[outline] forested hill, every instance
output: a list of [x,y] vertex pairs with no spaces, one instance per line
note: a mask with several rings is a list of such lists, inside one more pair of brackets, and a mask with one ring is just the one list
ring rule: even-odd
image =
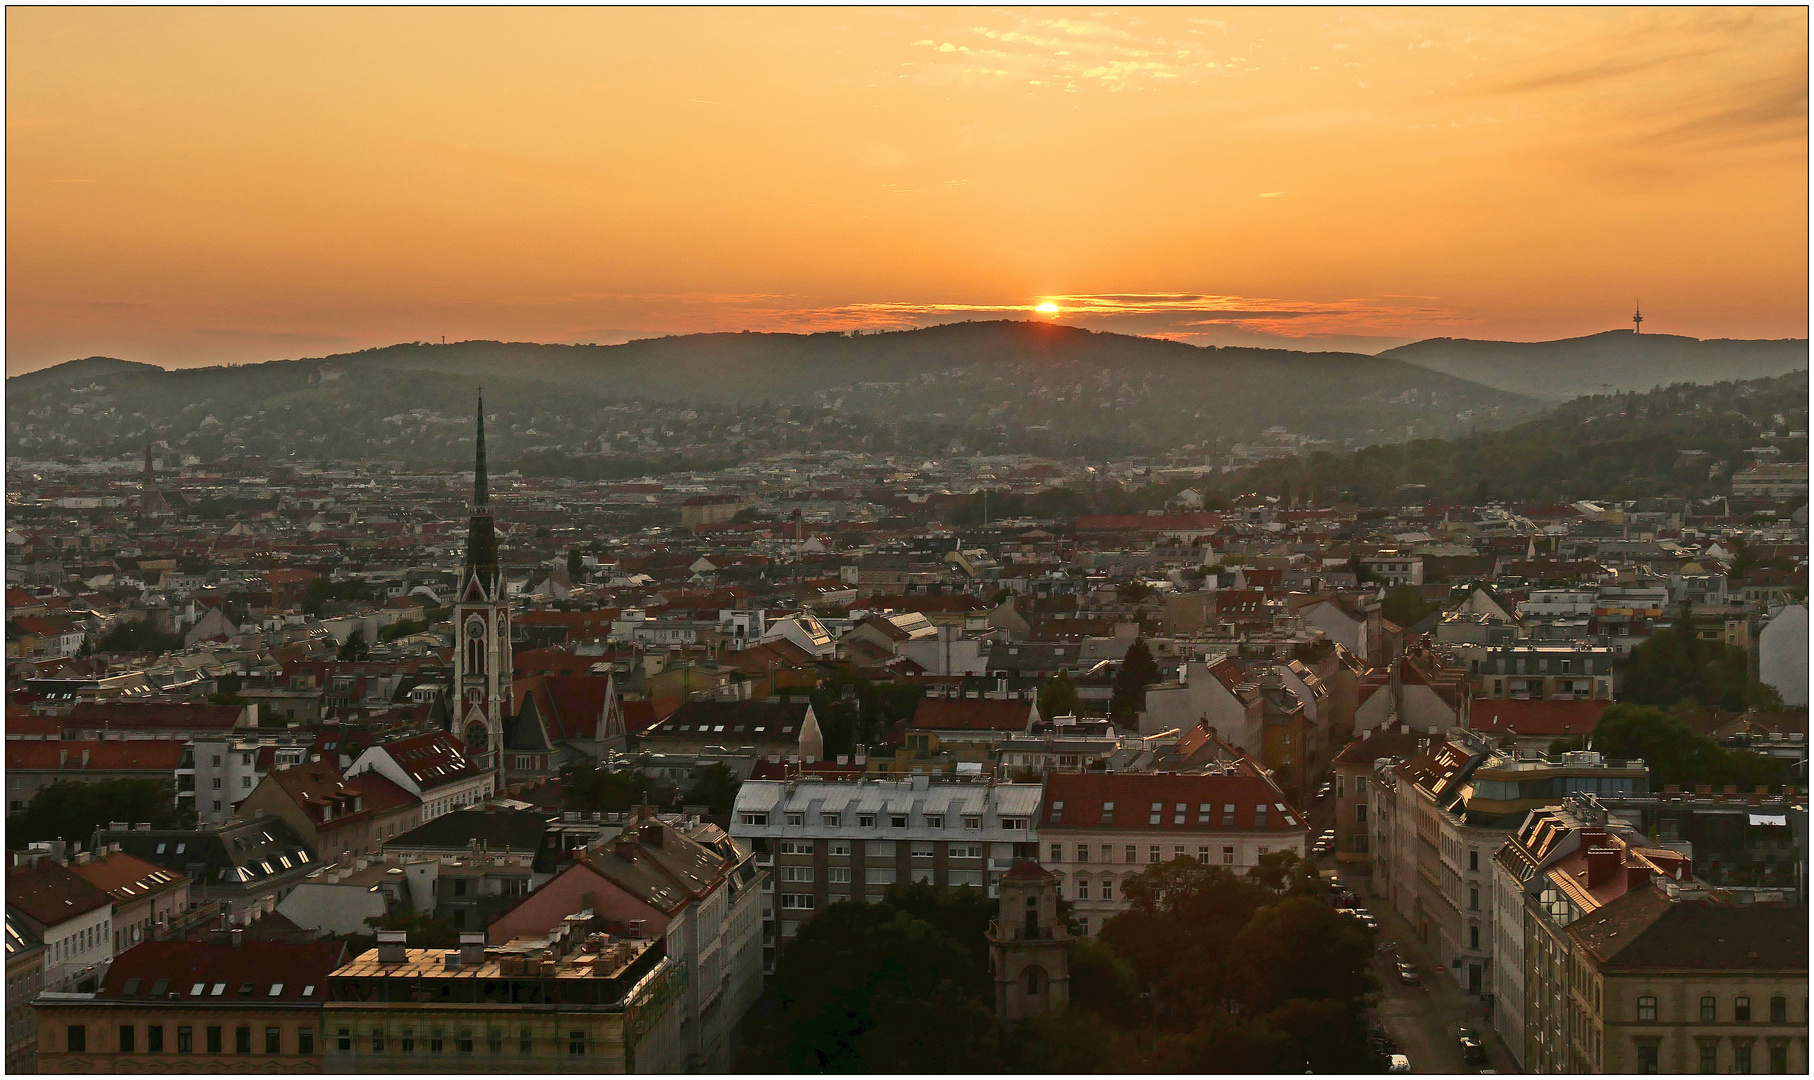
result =
[[1263,465],[1232,475],[1219,487],[1226,498],[1248,493],[1312,493],[1319,502],[1350,500],[1370,505],[1425,501],[1626,499],[1657,496],[1704,497],[1729,493],[1731,472],[1744,464],[1752,447],[1776,446],[1784,461],[1807,461],[1808,375],[1805,370],[1788,375],[1707,385],[1678,385],[1646,393],[1587,397],[1563,404],[1545,416],[1504,430],[1454,439],[1418,440]]
[[115,452],[154,437],[203,455],[240,452],[353,459],[381,456],[451,464],[468,455],[457,428],[440,419],[470,417],[473,387],[482,381],[499,415],[493,451],[504,462],[537,446],[541,453],[596,453],[603,446],[713,447],[713,454],[820,448],[1004,452],[1113,457],[1252,440],[1274,425],[1344,446],[1503,427],[1537,414],[1539,402],[1390,358],[1241,348],[1214,348],[1037,323],[987,321],[879,334],[714,334],[673,337],[596,347],[487,342],[400,345],[323,358],[168,371],[96,356],[8,379],[7,446],[15,454]]
[[1699,339],[1672,335],[1615,330],[1585,337],[1541,342],[1511,342],[1440,338],[1421,341],[1382,352],[1380,356],[1395,358],[1503,390],[1552,401],[1597,394],[1644,391],[1683,382],[1702,383],[1769,377],[1809,368],[1809,345],[1806,339],[1759,340]]

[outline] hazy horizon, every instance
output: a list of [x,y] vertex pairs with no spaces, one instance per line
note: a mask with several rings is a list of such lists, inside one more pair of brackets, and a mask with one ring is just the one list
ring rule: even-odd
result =
[[692,332],[898,329],[971,318],[1033,318],[1202,344],[1371,352],[1430,337],[1547,341],[1626,327],[1641,299],[1648,330],[1706,339],[1806,337],[1806,10],[1766,8],[1166,9],[247,9],[20,8],[8,11],[8,373],[98,354],[180,368],[338,353],[409,340],[609,342]]

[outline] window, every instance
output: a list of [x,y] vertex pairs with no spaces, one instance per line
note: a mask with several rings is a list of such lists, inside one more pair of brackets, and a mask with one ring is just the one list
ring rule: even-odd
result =
[[876,885],[891,885],[896,883],[896,869],[892,867],[866,867],[865,872],[865,880],[867,884]]
[[221,778],[217,777],[211,778],[211,790],[218,790],[222,788]]
[[909,814],[890,814],[890,827],[896,829],[904,829],[908,827]]
[[1740,1023],[1749,1023],[1751,1019],[1751,1002],[1748,996],[1735,997],[1733,1021]]
[[869,841],[868,846],[868,854],[872,859],[880,857],[892,860],[896,854],[896,841]]
[[982,827],[982,817],[979,815],[963,815],[963,828],[969,830],[980,830]]
[[823,813],[821,816],[822,825],[826,827],[839,827],[840,815],[835,813]]
[[1471,871],[1479,871],[1479,852],[1475,849],[1470,849],[1469,854],[1469,865],[1468,869]]
[[784,841],[779,842],[779,853],[783,855],[812,855],[814,850],[812,841]]
[[851,853],[851,845],[849,841],[828,841],[828,855],[836,857],[848,857]]
[[72,1053],[81,1053],[86,1051],[86,1036],[85,1025],[74,1024],[66,1026],[66,1036],[67,1050]]
[[1114,823],[1115,802],[1111,801],[1105,801],[1102,806],[1101,824],[1106,826]]
[[1478,910],[1479,906],[1479,889],[1471,887],[1469,891],[1469,908],[1472,910]]
[[828,869],[827,881],[834,884],[848,884],[852,880],[850,867],[832,867]]
[[813,868],[809,866],[785,866],[780,868],[780,880],[784,882],[811,882],[813,878]]
[[1001,818],[1001,828],[1006,831],[1023,831],[1028,829],[1028,818],[1013,817],[1015,818]]
[[1177,803],[1174,807],[1172,824],[1177,825],[1182,825],[1186,823],[1187,808],[1187,804],[1183,803]]
[[935,855],[933,842],[912,842],[910,858],[915,859],[933,859]]
[[1354,777],[1354,789],[1357,796],[1365,793],[1367,785],[1367,777],[1364,775],[1358,775]]
[[576,1030],[569,1033],[568,1051],[570,1056],[577,1056],[584,1055],[586,1051],[585,1031]]
[[1654,1043],[1641,1043],[1637,1046],[1639,1066],[1638,1072],[1645,1074],[1655,1074],[1659,1071],[1658,1066],[1658,1046]]
[[[311,1056],[314,1052],[314,1037],[312,1027],[300,1027],[297,1031],[297,1054],[301,1056]],[[350,1038],[347,1042],[350,1049]]]
[[456,1046],[457,1052],[464,1054],[471,1054],[473,1051],[473,1038],[470,1030],[462,1030],[458,1035],[456,1042]]
[[1210,848],[1207,846],[1199,846],[1197,850],[1197,862],[1204,864],[1208,864],[1210,859]]
[[1700,1019],[1704,1022],[1712,1022],[1716,1020],[1717,1007],[1715,997],[1711,995],[1706,995],[1700,998]]
[[1114,882],[1110,879],[1105,879],[1101,882],[1100,893],[1100,899],[1104,901],[1112,901],[1114,898]]
[[876,814],[858,814],[858,825],[862,828],[872,828],[876,827]]
[[1266,846],[1258,846],[1256,857],[1259,859],[1264,859],[1269,852],[1269,848]]
[[811,894],[781,894],[779,900],[779,908],[786,910],[812,910],[815,905],[815,897]]
[[374,1028],[371,1031],[371,1038],[372,1052],[376,1054],[383,1053],[385,1044],[384,1034],[382,1029]]
[[1076,861],[1083,863],[1089,862],[1089,850],[1088,845],[1079,843],[1076,849]]
[[1256,804],[1255,808],[1254,827],[1259,828],[1266,827],[1268,807],[1267,804]]
[[1212,811],[1212,804],[1208,803],[1200,803],[1198,806],[1196,824],[1200,826],[1204,826],[1209,825]]
[[1718,1043],[1709,1039],[1700,1043],[1700,1071],[1704,1074],[1718,1073]]
[[488,1051],[492,1054],[501,1054],[503,1051],[503,1031],[494,1029],[488,1032]]
[[1125,862],[1132,864],[1137,862],[1137,846],[1130,844],[1125,846]]
[[212,1054],[219,1054],[223,1052],[223,1026],[207,1026],[206,1031],[206,1052]]
[[1364,824],[1367,820],[1367,810],[1368,808],[1366,804],[1355,804],[1355,822]]
[[791,827],[803,826],[804,822],[804,813],[790,813],[786,813],[786,824]]
[[1055,863],[1063,862],[1063,845],[1056,843],[1050,844],[1051,860]]
[[1657,998],[1653,996],[1639,996],[1637,1004],[1637,1016],[1640,1021],[1649,1021],[1654,1022],[1657,1018]]
[[1480,928],[1477,926],[1469,926],[1469,949],[1476,951],[1480,950]]
[[186,1026],[178,1026],[177,1031],[177,1051],[179,1053],[193,1053],[193,1028]]
[[766,826],[767,822],[767,813],[745,813],[741,815],[741,823],[746,826]]
[[1088,880],[1079,880],[1077,883],[1077,899],[1086,901],[1090,899],[1089,884]]
[[1160,862],[1160,847],[1157,845],[1151,845],[1148,849],[1148,864],[1156,864]]
[[944,815],[940,814],[926,814],[924,818],[925,827],[931,829],[944,829]]
[[1235,822],[1235,813],[1236,809],[1235,804],[1223,804],[1220,825],[1223,827],[1233,827]]
[[1770,1007],[1770,1022],[1779,1024],[1787,1022],[1787,1001],[1786,997],[1779,995],[1771,998]]
[[1772,1042],[1769,1049],[1771,1064],[1771,1072],[1778,1074],[1788,1073],[1788,1064],[1787,1045],[1780,1042]]
[[[1733,1049],[1733,1073],[1740,1074],[1750,1074],[1752,1070],[1752,1048],[1750,1042],[1735,1042]],[[1654,1062],[1654,1047],[1652,1053]]]
[[[337,1030],[337,1049],[342,1052],[350,1052],[352,1044],[351,1028],[342,1027]],[[180,1031],[179,1034],[179,1050],[181,1050],[180,1041]]]
[[1163,804],[1160,802],[1154,802],[1150,804],[1148,825],[1157,825],[1161,823]]
[[238,1026],[235,1030],[235,1053],[248,1056],[252,1051],[252,1034],[250,1026]]
[[432,1032],[429,1041],[430,1052],[434,1054],[441,1054],[444,1050],[444,1040],[441,1032],[438,1030]]
[[949,844],[947,852],[948,859],[981,859],[983,855],[983,844]]

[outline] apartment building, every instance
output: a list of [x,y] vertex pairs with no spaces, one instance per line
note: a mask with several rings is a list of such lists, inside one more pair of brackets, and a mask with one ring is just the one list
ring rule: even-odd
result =
[[1152,866],[1186,857],[1242,874],[1268,854],[1286,849],[1302,855],[1307,846],[1308,823],[1265,772],[1244,757],[1199,774],[1055,774],[1048,777],[1038,836],[1041,864],[1056,877],[1061,894],[1073,901],[1075,917],[1086,935],[1098,932],[1104,922],[1127,908],[1123,882]]
[[94,992],[41,995],[36,1004],[39,1028],[38,1071],[46,1073],[315,1073],[321,1071],[319,1019],[329,976],[345,950],[339,942],[298,944],[242,941],[244,931],[235,931],[230,945],[193,941],[145,942],[116,958],[103,983]]
[[1621,653],[1616,648],[1568,642],[1523,642],[1501,645],[1458,644],[1447,650],[1452,660],[1466,667],[1473,684],[1474,697],[1484,699],[1541,700],[1612,700],[1617,688],[1615,665]]
[[1391,787],[1395,804],[1383,829],[1376,832],[1374,851],[1379,854],[1385,841],[1378,833],[1391,830],[1392,851],[1384,861],[1376,855],[1376,891],[1383,883],[1394,907],[1412,926],[1419,941],[1436,946],[1452,977],[1471,993],[1484,993],[1493,982],[1493,942],[1490,905],[1492,858],[1529,812],[1581,793],[1616,795],[1648,790],[1648,769],[1642,761],[1609,760],[1594,752],[1574,752],[1555,759],[1521,758],[1502,752],[1489,741],[1469,732],[1457,732],[1425,753],[1384,770],[1395,774]]
[[623,939],[602,931],[589,919],[562,922],[546,936],[487,947],[478,934],[464,936],[459,950],[408,948],[402,931],[380,931],[377,945],[327,976],[328,1000],[322,1008],[323,1071],[335,1073],[667,1073],[684,1071],[678,1002],[682,978],[655,941]]
[[816,910],[845,899],[876,901],[896,882],[926,882],[943,887],[974,887],[996,896],[1000,875],[1021,860],[1033,858],[1042,789],[1040,784],[1006,783],[920,775],[902,779],[747,781],[740,787],[732,816],[732,836],[755,851],[757,863],[771,869],[772,904],[764,904],[764,971],[772,971],[776,952]]

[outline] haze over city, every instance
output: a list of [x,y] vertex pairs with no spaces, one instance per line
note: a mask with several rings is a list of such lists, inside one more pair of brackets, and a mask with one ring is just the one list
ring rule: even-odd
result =
[[8,10],[8,373],[98,354],[176,367],[320,355],[410,340],[599,342],[711,330],[895,329],[972,319],[1036,319],[1205,344],[1375,351],[1433,336],[1538,341],[1624,327],[1641,299],[1651,332],[1756,340],[1807,335],[1806,10],[1534,7],[1490,9],[12,9]]

